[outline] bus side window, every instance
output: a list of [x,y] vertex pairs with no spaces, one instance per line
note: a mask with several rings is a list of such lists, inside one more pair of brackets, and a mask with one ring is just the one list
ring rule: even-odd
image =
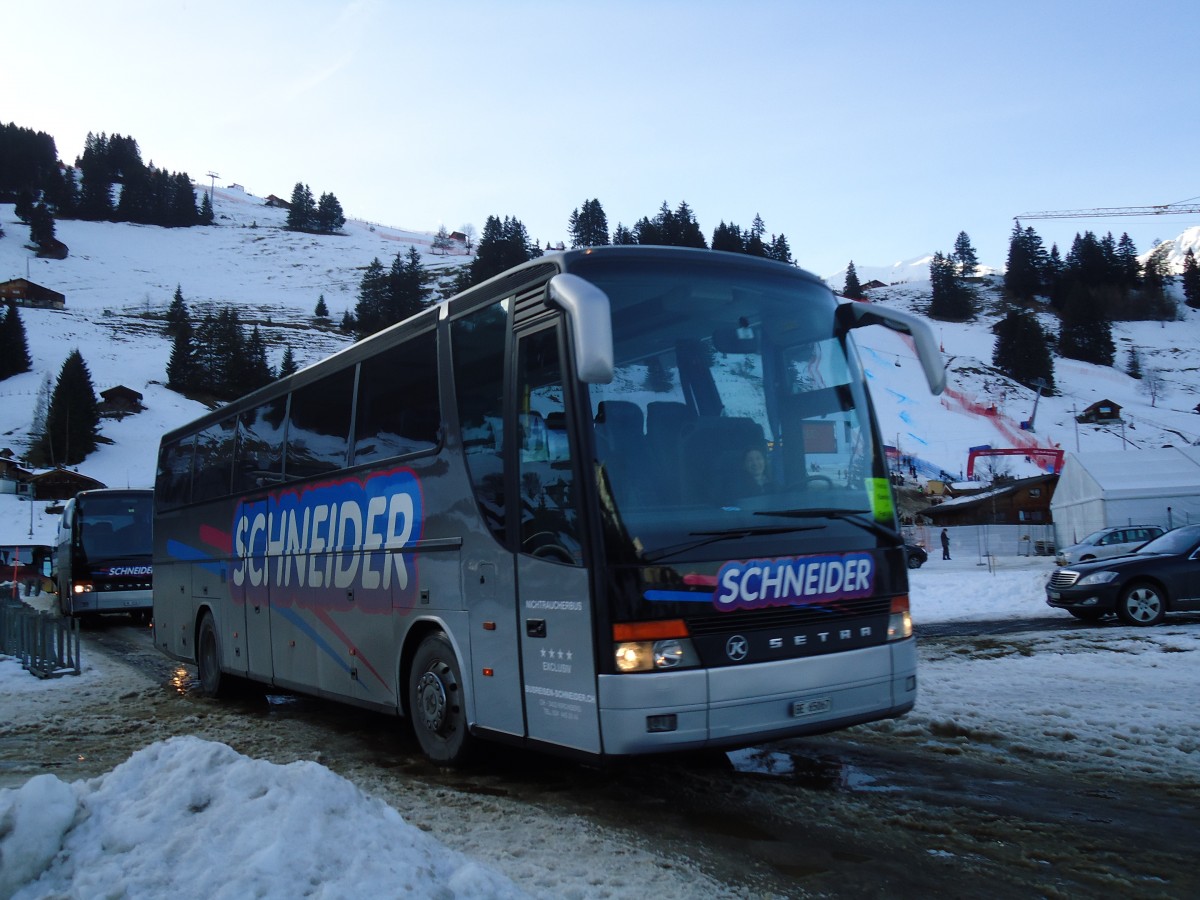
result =
[[283,429],[286,412],[286,396],[275,399],[255,409],[242,412],[238,422],[238,437],[234,477],[234,492],[239,493],[253,490],[276,483],[282,479],[283,451]]
[[441,420],[438,396],[436,331],[430,330],[363,362],[359,382],[353,454],[353,464],[430,450],[436,447]]
[[175,443],[165,445],[161,448],[156,478],[154,497],[159,509],[170,509],[189,503],[191,496],[191,481],[194,437],[189,436]]
[[346,467],[355,371],[354,367],[348,367],[323,379],[293,391],[287,433],[285,472],[287,479],[298,479],[322,474]]
[[499,302],[451,323],[451,352],[461,438],[468,471],[480,510],[494,537],[502,544],[505,540],[506,511],[502,449],[504,357],[508,327],[505,302]]
[[231,492],[234,440],[236,433],[236,418],[231,418],[210,426],[196,436],[196,442],[191,501],[198,501],[226,496]]

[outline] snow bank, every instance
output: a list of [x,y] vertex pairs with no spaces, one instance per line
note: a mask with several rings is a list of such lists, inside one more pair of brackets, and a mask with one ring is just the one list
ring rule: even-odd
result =
[[243,757],[225,744],[179,736],[141,749],[111,772],[99,778],[67,784],[52,775],[37,776],[18,789],[0,791],[0,895],[20,900],[52,896],[161,896],[217,898],[326,896],[402,896],[420,898],[513,898],[526,896],[507,878],[443,846],[403,820],[398,812],[317,763],[297,762],[283,766]]

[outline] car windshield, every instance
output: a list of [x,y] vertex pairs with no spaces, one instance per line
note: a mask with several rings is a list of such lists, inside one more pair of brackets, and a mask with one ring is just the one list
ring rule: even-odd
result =
[[1180,554],[1190,551],[1200,540],[1200,525],[1182,527],[1169,531],[1150,541],[1137,550],[1136,554]]
[[1106,529],[1108,528],[1099,530],[1088,535],[1078,542],[1076,546],[1091,545],[1096,545],[1106,535],[1110,533],[1112,529]]

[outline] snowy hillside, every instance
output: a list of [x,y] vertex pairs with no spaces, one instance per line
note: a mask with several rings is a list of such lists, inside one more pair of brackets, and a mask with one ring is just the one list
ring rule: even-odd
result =
[[[288,344],[302,367],[348,344],[351,338],[315,321],[312,312],[322,294],[336,323],[354,304],[363,269],[377,256],[387,267],[396,254],[415,245],[429,270],[444,272],[467,258],[431,254],[431,235],[348,221],[343,236],[312,236],[283,231],[286,213],[236,188],[217,188],[214,203],[218,227],[182,229],[72,221],[57,222],[57,236],[71,248],[64,261],[38,260],[25,246],[29,229],[15,218],[12,205],[0,205],[0,281],[21,276],[67,295],[65,311],[21,309],[35,370],[0,382],[0,446],[23,456],[38,395],[47,379],[52,383],[69,351],[80,348],[98,392],[121,384],[143,393],[146,411],[121,421],[105,420],[103,435],[110,441],[78,468],[110,486],[150,486],[159,435],[203,412],[202,407],[163,387],[170,348],[160,320],[178,284],[194,316],[218,305],[236,304],[244,324],[260,324],[276,365]],[[1116,450],[1123,446],[1151,448],[1200,440],[1200,416],[1193,411],[1200,399],[1200,344],[1195,311],[1184,308],[1182,322],[1115,324],[1116,368],[1103,368],[1059,358],[1054,371],[1060,395],[1040,398],[990,370],[999,279],[989,275],[978,284],[984,313],[971,324],[933,323],[949,366],[949,388],[941,398],[931,398],[912,352],[901,338],[880,328],[857,332],[885,440],[918,459],[922,476],[965,473],[970,446]],[[876,278],[891,285],[871,291],[872,300],[923,313],[928,301],[927,258],[889,267],[856,266],[861,280]],[[54,521],[8,495],[0,495],[0,542],[49,537]],[[1072,414],[1103,398],[1122,405],[1125,431],[1076,425]],[[1123,374],[1130,346],[1137,348],[1144,369],[1159,369],[1167,387],[1154,406],[1137,381]],[[1200,249],[1200,227],[1192,227],[1173,241],[1172,260],[1189,246]],[[1019,456],[1006,468],[1016,476],[1037,471]],[[1021,429],[1038,402],[1032,431]]]

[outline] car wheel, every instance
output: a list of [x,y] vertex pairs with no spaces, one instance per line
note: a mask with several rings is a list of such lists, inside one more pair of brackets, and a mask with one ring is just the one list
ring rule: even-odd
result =
[[910,569],[919,569],[922,564],[922,560],[915,556],[909,554],[907,561],[907,567]]
[[414,731],[424,754],[438,765],[460,765],[468,760],[473,749],[474,740],[468,732],[464,692],[459,664],[449,640],[443,632],[434,632],[421,642],[413,659],[409,681],[409,710]]
[[1123,591],[1118,602],[1116,611],[1120,619],[1128,625],[1149,626],[1155,625],[1162,621],[1166,610],[1166,599],[1161,589],[1151,584],[1143,582],[1131,585]]
[[1097,621],[1104,617],[1105,613],[1103,610],[1089,609],[1071,609],[1067,611],[1077,619],[1084,621],[1092,622]]
[[205,611],[197,633],[197,665],[199,686],[201,694],[208,697],[219,698],[227,695],[230,680],[223,675],[220,668],[220,655],[219,640],[212,614]]

